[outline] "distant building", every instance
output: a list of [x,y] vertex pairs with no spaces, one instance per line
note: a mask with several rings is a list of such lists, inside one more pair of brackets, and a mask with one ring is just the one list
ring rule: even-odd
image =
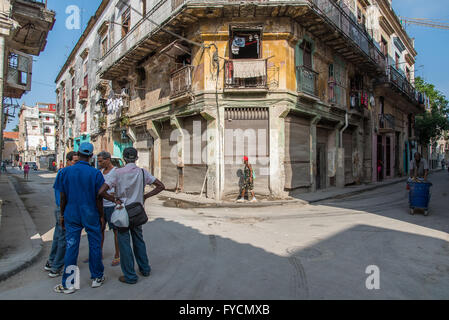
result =
[[30,161],[34,162],[41,163],[41,167],[47,168],[49,161],[53,161],[55,158],[55,127],[56,123],[55,119],[56,109],[55,104],[39,103],[35,107],[31,107],[23,105],[20,111],[19,118],[19,152],[21,161],[24,162]]
[[3,136],[4,140],[4,147],[3,156],[2,160],[6,160],[11,162],[12,163],[16,163],[19,159],[18,145],[19,141],[19,132],[4,132]]

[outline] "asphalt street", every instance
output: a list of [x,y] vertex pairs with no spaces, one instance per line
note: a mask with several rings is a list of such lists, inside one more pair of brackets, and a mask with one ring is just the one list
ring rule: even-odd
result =
[[[19,172],[14,175],[15,186],[32,217],[45,243],[43,252],[36,263],[12,277],[0,283],[0,299],[398,299],[449,299],[449,212],[448,208],[449,176],[447,172],[434,173],[431,177],[433,185],[429,216],[409,214],[407,192],[403,183],[388,186],[347,198],[306,205],[295,204],[257,208],[175,208],[166,205],[166,198],[157,197],[146,202],[147,211],[150,215],[150,222],[143,227],[153,273],[149,278],[140,278],[136,285],[119,283],[120,267],[110,266],[113,255],[113,233],[108,231],[105,241],[104,258],[106,282],[101,288],[91,289],[88,265],[80,261],[88,257],[87,236],[82,237],[79,260],[81,279],[81,289],[72,295],[56,294],[51,290],[61,278],[52,279],[42,270],[51,246],[54,223],[54,203],[52,185],[55,174],[46,172],[31,172],[29,182],[24,182]],[[378,286],[367,288],[367,280],[371,275],[372,266],[378,269]]]

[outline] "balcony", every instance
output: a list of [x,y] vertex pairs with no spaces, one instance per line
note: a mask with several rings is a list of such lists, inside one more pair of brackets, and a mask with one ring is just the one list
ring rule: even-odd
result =
[[192,83],[192,72],[194,68],[193,66],[187,65],[175,71],[171,74],[170,83],[170,98],[173,99],[179,97],[188,92],[190,92]]
[[389,114],[379,114],[379,132],[382,133],[393,133],[395,130],[395,118],[393,115]]
[[339,4],[333,1],[327,0],[308,0],[312,5],[312,9],[295,19],[323,42],[330,46],[347,60],[362,66],[369,73],[376,74],[383,73],[385,69],[386,65],[385,57],[378,46],[369,35],[364,28],[355,21],[356,19],[351,18],[352,13],[348,7],[342,2]]
[[394,66],[389,66],[387,69],[387,81],[404,94],[414,103],[418,103],[418,100],[416,96],[416,91],[415,89],[407,79],[398,71],[396,69]]
[[335,81],[329,81],[328,84],[328,101],[331,105],[346,109],[347,108],[346,95],[346,88],[340,85]]
[[307,98],[311,98],[316,101],[318,98],[317,82],[319,73],[305,66],[297,66],[297,90],[303,97]]
[[224,65],[225,75],[225,80],[224,87],[228,92],[234,90],[249,89],[259,91],[267,91],[267,59],[234,59],[232,60],[226,60]]
[[81,103],[83,103],[87,102],[88,96],[88,90],[87,86],[84,86],[80,88],[79,93],[79,102]]

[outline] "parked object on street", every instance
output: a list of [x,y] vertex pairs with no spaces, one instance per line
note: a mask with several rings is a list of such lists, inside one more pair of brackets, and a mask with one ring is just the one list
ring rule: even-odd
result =
[[409,189],[409,202],[410,214],[415,214],[415,209],[419,209],[424,211],[424,215],[427,216],[429,213],[429,203],[431,195],[430,194],[430,187],[433,185],[430,182],[418,179],[413,180],[409,179],[408,183]]
[[28,162],[29,165],[31,169],[33,169],[35,171],[39,170],[38,169],[38,167],[36,162]]

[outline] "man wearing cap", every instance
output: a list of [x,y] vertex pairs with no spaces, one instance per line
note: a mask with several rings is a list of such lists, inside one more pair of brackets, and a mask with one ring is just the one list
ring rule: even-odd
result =
[[[79,161],[75,164],[62,170],[58,175],[55,184],[55,189],[60,191],[61,224],[66,232],[66,250],[64,261],[65,266],[61,284],[57,285],[54,289],[55,292],[62,293],[73,293],[76,289],[72,284],[73,276],[67,281],[70,274],[72,273],[73,267],[77,265],[81,232],[83,228],[87,231],[89,246],[89,266],[93,288],[100,287],[104,281],[104,267],[102,261],[102,252],[101,248],[102,232],[105,223],[104,221],[103,204],[101,198],[97,197],[98,192],[104,183],[104,179],[102,173],[89,165],[89,161],[93,154],[93,145],[89,143],[82,143],[78,151],[79,157]],[[68,266],[71,269],[67,272]]]
[[[140,202],[143,206],[145,200],[159,193],[165,189],[163,183],[154,177],[146,170],[137,167],[135,163],[138,158],[138,151],[134,148],[130,147],[125,149],[123,153],[123,157],[126,163],[125,167],[117,169],[106,176],[106,181],[98,193],[104,198],[118,204],[128,205],[132,203]],[[121,260],[120,263],[123,275],[119,277],[119,281],[129,284],[135,284],[138,279],[134,267],[134,257],[138,265],[140,273],[143,277],[148,277],[151,271],[142,232],[142,226],[129,228],[124,231],[120,230],[118,233],[118,240]],[[156,188],[144,195],[144,185],[155,185]],[[115,188],[115,197],[106,192],[111,188]],[[133,246],[131,249],[130,238],[130,234],[133,242]]]

